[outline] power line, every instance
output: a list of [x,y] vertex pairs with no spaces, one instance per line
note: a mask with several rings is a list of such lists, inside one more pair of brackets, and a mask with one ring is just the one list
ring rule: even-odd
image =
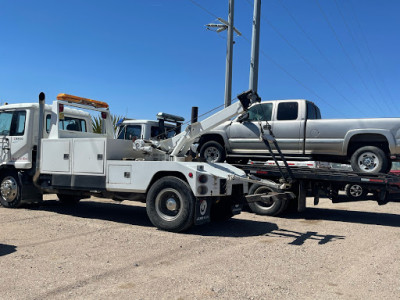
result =
[[360,57],[362,61],[366,67],[366,69],[369,73],[375,86],[380,94],[382,98],[382,100],[386,105],[389,111],[392,109],[388,105],[387,101],[384,100],[385,98],[382,93],[377,83],[373,74],[369,68],[369,67],[364,57],[352,32],[348,23],[344,17],[339,5],[338,4],[337,0],[334,0],[334,1],[345,26],[351,38]]
[[358,94],[358,91],[350,84],[348,80],[346,80],[343,76],[327,56],[323,53],[321,49],[317,44],[304,29],[285,5],[284,5],[282,0],[278,1],[284,9],[292,20],[300,30],[310,42],[319,53],[325,60],[329,65],[331,70],[335,71],[347,86],[356,94]]
[[[358,27],[367,50],[367,54],[369,54],[370,59],[372,62],[374,69],[379,73],[381,73],[377,64],[374,56],[370,48],[364,32],[361,26],[356,13],[353,5],[351,1],[348,1],[349,4],[355,21]],[[389,89],[387,87],[385,80],[380,76],[378,76],[378,78],[382,78],[382,85],[392,103],[392,107],[395,107],[397,111],[400,111],[400,110],[397,106],[391,94]]]
[[[281,65],[269,56],[261,49],[260,48],[260,53],[271,62],[287,75],[312,94],[334,110],[338,110],[338,107],[333,106],[327,101],[313,90],[306,85],[304,83],[294,76]],[[245,36],[242,33],[242,38],[250,44],[251,44],[250,40]],[[347,115],[347,113],[342,111],[343,114]]]
[[215,14],[211,12],[197,2],[193,0],[188,0],[198,7],[210,15],[217,19],[218,19],[218,16]]
[[339,37],[327,16],[320,5],[318,0],[315,0],[320,11],[325,20],[333,33],[338,43],[345,55],[349,61],[353,69],[359,78],[365,89],[368,93],[379,109],[383,112],[381,107],[375,98],[366,84],[357,68],[352,60],[349,55]]
[[358,107],[353,103],[336,88],[321,72],[312,65],[310,61],[306,59],[294,45],[288,41],[268,19],[264,18],[265,22],[273,29],[278,36],[288,44],[290,48],[292,48],[301,59],[316,73],[333,89],[347,102],[355,108],[358,109]]

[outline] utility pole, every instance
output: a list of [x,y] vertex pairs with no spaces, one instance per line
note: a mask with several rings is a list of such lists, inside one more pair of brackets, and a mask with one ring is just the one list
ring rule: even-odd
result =
[[231,105],[232,82],[232,70],[233,48],[233,44],[234,10],[234,0],[229,0],[228,24],[227,39],[227,48],[226,61],[225,84],[225,97],[224,106],[227,107]]
[[220,18],[216,18],[223,24],[206,24],[207,29],[216,28],[215,32],[219,33],[227,29],[227,42],[226,61],[225,84],[225,108],[232,104],[231,103],[232,78],[232,71],[233,49],[233,43],[234,45],[233,37],[233,32],[237,32],[236,33],[239,37],[241,34],[234,26],[234,0],[229,0],[229,5],[228,22]]
[[254,0],[254,8],[252,32],[251,58],[250,68],[249,89],[257,93],[258,85],[258,77],[259,55],[259,47],[260,25],[261,0]]

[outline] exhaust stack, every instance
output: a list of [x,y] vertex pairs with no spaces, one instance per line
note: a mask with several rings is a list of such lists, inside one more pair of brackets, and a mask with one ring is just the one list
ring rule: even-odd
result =
[[36,158],[36,168],[35,173],[33,177],[33,182],[36,187],[40,189],[40,187],[37,182],[40,174],[40,167],[41,161],[40,157],[41,151],[41,142],[43,137],[44,125],[45,95],[42,91],[39,95],[39,128],[37,145]]

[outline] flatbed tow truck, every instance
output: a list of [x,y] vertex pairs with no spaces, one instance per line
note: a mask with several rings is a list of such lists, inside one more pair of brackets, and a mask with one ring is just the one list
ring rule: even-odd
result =
[[[245,203],[261,209],[261,214],[278,215],[294,204],[299,212],[306,208],[305,200],[307,193],[311,193],[317,205],[320,196],[323,192],[335,202],[341,186],[350,182],[355,182],[365,185],[376,194],[376,198],[379,204],[387,203],[389,193],[399,191],[400,177],[382,174],[374,175],[359,174],[352,172],[303,168],[289,168],[272,133],[262,133],[261,138],[272,155],[271,143],[275,146],[286,166],[244,165],[235,166],[225,163],[210,163],[192,160],[187,154],[193,141],[208,130],[233,117],[245,113],[251,105],[256,105],[261,99],[250,90],[238,96],[239,101],[200,122],[194,122],[181,133],[169,139],[157,141],[131,140],[116,139],[111,121],[108,104],[94,100],[64,94],[60,94],[53,103],[48,138],[43,138],[45,118],[44,113],[44,93],[39,94],[39,126],[37,142],[32,144],[33,161],[31,169],[19,170],[12,165],[0,165],[0,201],[3,207],[10,208],[18,207],[25,202],[40,202],[44,193],[55,193],[64,202],[76,202],[91,195],[118,200],[131,200],[145,202],[149,219],[159,229],[176,232],[184,231],[192,226],[208,222],[213,218],[226,219],[240,212]],[[70,106],[80,109],[88,109],[100,112],[103,119],[102,134],[61,129],[59,125],[64,117],[64,106]],[[24,190],[33,188],[37,191],[26,198]],[[19,141],[28,138],[21,134]],[[31,115],[27,115],[27,125]]]

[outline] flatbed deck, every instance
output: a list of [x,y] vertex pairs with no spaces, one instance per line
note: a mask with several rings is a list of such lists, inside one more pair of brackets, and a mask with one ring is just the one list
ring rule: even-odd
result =
[[[345,189],[346,185],[351,184],[362,186],[369,193],[373,193],[373,198],[381,205],[386,204],[389,200],[389,194],[393,194],[400,193],[400,177],[392,174],[373,174],[357,173],[352,171],[323,168],[295,167],[293,166],[288,168],[271,165],[266,165],[262,163],[255,164],[235,165],[247,173],[263,179],[267,179],[277,182],[286,182],[290,183],[290,190],[296,194],[296,206],[298,211],[303,211],[305,208],[305,197],[308,196],[314,197],[314,205],[319,204],[319,196],[325,196],[331,199],[333,203],[343,202],[343,197],[339,197],[339,191]],[[346,199],[346,202],[364,200],[366,199]]]

